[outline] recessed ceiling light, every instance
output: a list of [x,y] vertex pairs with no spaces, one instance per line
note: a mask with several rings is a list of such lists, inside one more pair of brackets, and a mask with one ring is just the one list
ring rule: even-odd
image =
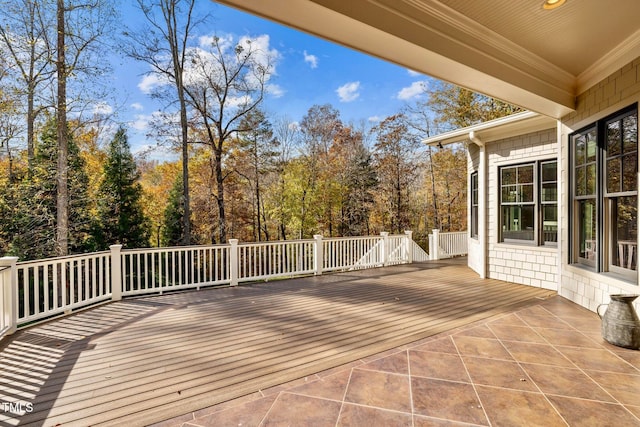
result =
[[566,0],[546,0],[543,4],[543,9],[548,10],[556,9],[564,4]]

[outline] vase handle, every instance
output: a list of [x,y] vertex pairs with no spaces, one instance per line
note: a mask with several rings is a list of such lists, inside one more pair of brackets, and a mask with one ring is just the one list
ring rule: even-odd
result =
[[597,313],[600,319],[602,319],[602,316],[599,311],[600,307],[604,306],[608,306],[610,304],[599,304],[596,309],[596,313]]

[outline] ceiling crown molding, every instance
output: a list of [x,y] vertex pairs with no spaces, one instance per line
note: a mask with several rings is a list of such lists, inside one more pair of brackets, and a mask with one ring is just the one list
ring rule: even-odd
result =
[[592,87],[613,73],[640,56],[640,29],[622,42],[615,48],[611,50],[599,61],[595,63],[577,77],[576,90],[576,95],[580,94]]

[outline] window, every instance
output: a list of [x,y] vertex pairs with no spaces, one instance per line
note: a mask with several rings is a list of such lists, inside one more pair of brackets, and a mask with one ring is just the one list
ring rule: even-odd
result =
[[573,134],[570,139],[572,150],[573,173],[572,196],[572,262],[584,264],[600,272],[614,272],[634,280],[637,276],[637,226],[638,186],[637,177],[638,165],[637,110],[634,106],[608,118],[604,119],[585,129]]
[[478,195],[478,171],[471,174],[471,212],[471,237],[478,239]]
[[501,241],[506,242],[524,242],[539,245],[557,245],[557,160],[550,160],[541,162],[534,162],[500,168],[500,204],[501,226]]

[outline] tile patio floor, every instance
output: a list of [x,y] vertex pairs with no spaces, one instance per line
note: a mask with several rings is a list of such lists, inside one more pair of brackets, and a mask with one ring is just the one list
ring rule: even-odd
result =
[[640,351],[627,350],[607,344],[600,336],[600,321],[597,315],[558,296],[554,296],[535,305],[507,314],[500,315],[399,348],[228,402],[162,422],[154,426],[367,426],[546,426],[640,426]]

